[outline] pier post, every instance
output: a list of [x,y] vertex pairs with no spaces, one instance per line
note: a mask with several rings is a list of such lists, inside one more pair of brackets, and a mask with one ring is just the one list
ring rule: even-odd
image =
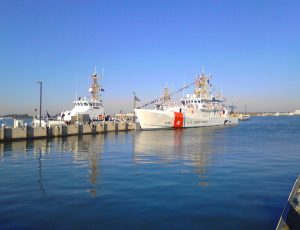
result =
[[117,132],[119,131],[119,123],[114,123],[114,127],[115,127],[114,131]]
[[62,125],[61,127],[61,131],[60,135],[63,136],[67,136],[68,134],[68,127],[66,125]]
[[78,126],[78,134],[81,135],[83,134],[83,126],[84,125],[80,124]]
[[4,140],[4,134],[5,124],[3,124],[1,125],[0,136],[0,141]]
[[8,127],[4,127],[4,139],[7,140],[11,140],[12,138],[12,128]]
[[94,124],[92,124],[92,134],[96,134],[97,132],[96,125]]
[[50,126],[48,127],[47,128],[47,137],[53,137],[54,136],[52,130],[53,130]]

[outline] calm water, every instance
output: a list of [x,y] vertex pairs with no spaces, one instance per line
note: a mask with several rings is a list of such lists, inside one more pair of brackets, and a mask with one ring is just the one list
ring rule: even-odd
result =
[[200,128],[180,130],[145,131],[91,136],[60,138],[49,140],[24,141],[0,144],[0,229],[274,229],[276,225],[294,181],[300,172],[300,116],[296,117],[272,117],[254,118],[249,122],[240,123],[238,126],[213,128]]

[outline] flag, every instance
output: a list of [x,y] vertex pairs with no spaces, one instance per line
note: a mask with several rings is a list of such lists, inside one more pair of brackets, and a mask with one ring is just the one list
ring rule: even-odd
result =
[[101,90],[101,91],[105,91],[102,87]]
[[136,95],[134,98],[135,101],[140,101],[140,100]]

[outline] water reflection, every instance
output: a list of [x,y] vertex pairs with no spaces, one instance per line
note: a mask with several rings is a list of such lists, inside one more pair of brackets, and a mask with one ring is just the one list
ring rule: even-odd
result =
[[55,150],[62,153],[65,152],[69,152],[73,153],[73,160],[75,164],[81,164],[85,165],[88,161],[89,168],[88,175],[90,184],[93,186],[87,190],[93,197],[97,197],[97,183],[100,178],[100,162],[103,149],[103,143],[104,139],[103,135],[94,135],[96,136],[88,135],[84,135],[82,136],[72,136],[64,138],[58,138],[53,141],[54,145],[52,148],[54,147],[58,148]]
[[[43,196],[46,196],[46,188],[43,183],[43,175],[47,169],[43,168],[43,161],[48,160],[53,160],[58,157],[58,154],[67,155],[71,153],[71,158],[69,164],[75,166],[82,171],[82,168],[88,167],[87,175],[90,187],[88,190],[92,197],[97,196],[97,185],[100,179],[100,163],[103,147],[104,135],[85,135],[83,136],[73,136],[62,138],[46,139],[22,141],[0,143],[0,161],[5,161],[6,158],[10,160],[19,161],[25,160],[28,154],[32,154],[38,161],[37,167],[38,171],[38,177],[37,182]],[[55,164],[59,164],[55,159]]]
[[39,165],[38,163],[38,176],[39,174],[38,182],[40,186],[40,189],[44,198],[46,195],[43,183],[42,182],[42,152],[40,149],[39,153],[38,160]]
[[183,164],[184,168],[180,173],[189,173],[190,170],[198,174],[200,181],[200,186],[208,186],[207,175],[208,177],[208,169],[212,162],[212,154],[214,150],[215,133],[221,128],[209,128],[187,129],[172,130],[148,131],[141,131],[137,133],[134,139],[134,161],[137,163],[148,163]]

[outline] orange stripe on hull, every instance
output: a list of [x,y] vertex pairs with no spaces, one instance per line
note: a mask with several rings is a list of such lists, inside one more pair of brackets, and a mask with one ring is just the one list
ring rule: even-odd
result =
[[183,113],[178,112],[174,112],[174,126],[173,124],[174,128],[182,128],[183,126],[184,119],[183,114]]

